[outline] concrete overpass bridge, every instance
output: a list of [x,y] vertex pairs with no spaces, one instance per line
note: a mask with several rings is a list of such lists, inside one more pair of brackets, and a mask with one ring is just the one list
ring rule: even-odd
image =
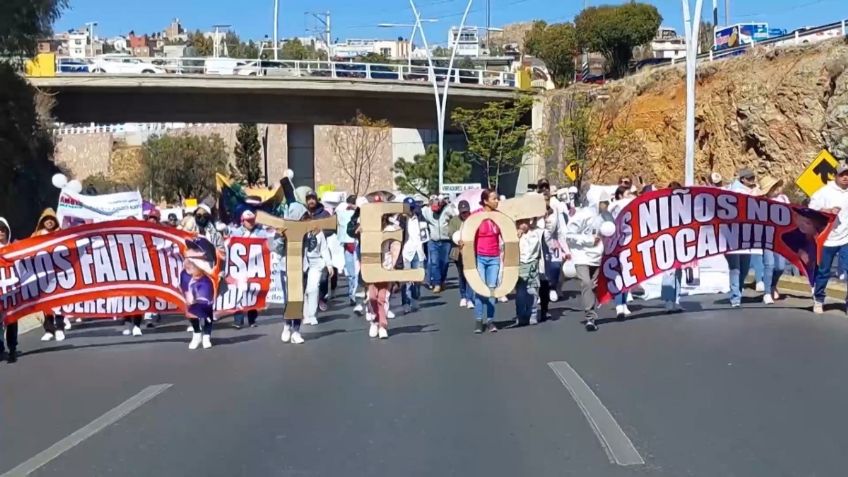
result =
[[[372,118],[385,119],[395,127],[416,128],[433,128],[436,123],[433,85],[427,81],[409,82],[368,79],[256,77],[197,75],[125,75],[75,74],[50,77],[29,77],[31,84],[43,91],[54,94],[57,101],[54,114],[58,121],[66,123],[180,122],[208,122],[237,123],[241,122],[336,125],[348,121],[359,111]],[[481,85],[451,84],[448,99],[448,114],[457,107],[472,108],[479,107],[488,102],[514,99],[516,89]]]

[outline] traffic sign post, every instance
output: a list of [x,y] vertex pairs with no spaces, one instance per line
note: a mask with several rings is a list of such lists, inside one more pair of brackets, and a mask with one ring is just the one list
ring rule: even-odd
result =
[[822,150],[796,180],[796,184],[806,195],[811,196],[835,177],[838,161],[826,150]]

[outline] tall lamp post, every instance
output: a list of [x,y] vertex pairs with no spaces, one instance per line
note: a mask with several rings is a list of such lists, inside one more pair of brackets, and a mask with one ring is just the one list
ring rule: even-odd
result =
[[278,34],[279,12],[279,0],[274,0],[274,18],[273,31],[274,53],[274,60],[278,60],[278,45],[279,47],[278,38]]
[[695,86],[699,30],[703,4],[703,0],[695,0],[695,16],[690,18],[690,9],[689,0],[682,0],[686,45],[686,112],[685,135],[685,185],[690,186],[694,184],[695,155]]
[[464,29],[466,20],[472,4],[473,0],[469,0],[464,11],[456,36],[453,40],[453,44],[451,50],[451,54],[444,80],[444,86],[441,98],[439,96],[438,83],[432,59],[432,55],[427,41],[425,32],[421,26],[421,18],[420,13],[416,7],[413,0],[409,0],[412,9],[424,44],[428,62],[429,74],[432,80],[436,105],[437,119],[438,145],[439,161],[438,159],[439,170],[438,179],[439,189],[439,193],[443,193],[444,185],[444,130],[446,111],[446,105],[453,64],[461,34]]

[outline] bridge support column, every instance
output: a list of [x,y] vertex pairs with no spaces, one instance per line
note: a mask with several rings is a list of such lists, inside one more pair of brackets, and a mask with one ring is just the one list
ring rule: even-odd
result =
[[288,166],[294,173],[294,182],[296,186],[304,186],[315,187],[315,140],[314,125],[310,124],[300,124],[296,123],[287,125],[287,159]]

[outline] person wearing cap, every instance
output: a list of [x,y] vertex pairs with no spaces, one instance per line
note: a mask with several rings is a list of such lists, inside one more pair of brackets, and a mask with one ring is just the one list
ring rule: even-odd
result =
[[[400,225],[404,233],[401,254],[404,269],[415,269],[423,267],[425,255],[423,245],[427,226],[423,219],[420,205],[411,197],[404,198],[404,204],[409,207],[410,212],[409,216],[401,216]],[[404,313],[409,313],[418,309],[418,301],[420,297],[420,283],[403,283],[401,297]]]
[[[757,262],[761,264],[762,254],[762,250],[738,250],[740,251],[728,252],[725,256],[728,262],[730,286],[730,301],[731,307],[736,308],[741,307],[742,295],[742,287],[752,265],[752,254],[759,255]],[[748,195],[760,195],[755,174],[751,169],[746,167],[739,170],[736,181],[730,186],[730,190],[736,192]]]
[[463,270],[461,247],[459,246],[461,230],[463,224],[471,214],[470,209],[470,204],[465,200],[460,200],[457,205],[457,216],[453,217],[449,224],[449,229],[453,242],[455,246],[452,250],[451,259],[456,265],[458,276],[460,301],[458,306],[461,308],[474,309],[474,293],[465,276]]
[[[281,255],[284,255],[284,246],[280,235],[274,231],[270,231],[256,223],[256,215],[251,209],[246,209],[240,215],[241,225],[233,231],[232,236],[250,238],[263,238],[269,241],[269,249]],[[256,322],[258,315],[258,310],[247,310],[248,326],[252,328],[257,327]],[[240,330],[244,324],[244,312],[238,312],[234,314],[234,320],[233,327]],[[196,212],[198,221],[198,227],[203,222],[202,217],[207,211],[202,204]],[[203,229],[209,231],[210,234],[217,234],[220,238],[220,234],[210,219],[208,225]]]
[[809,207],[815,210],[836,215],[837,218],[828,236],[820,253],[821,258],[815,273],[814,300],[814,313],[819,314],[823,313],[823,305],[826,298],[826,289],[831,273],[831,268],[834,258],[848,246],[848,164],[841,162],[836,167],[836,177],[826,185],[814,193],[811,197]]
[[[48,314],[44,314],[43,328],[45,332],[40,341],[49,341],[54,339],[57,341],[62,341],[66,338],[64,332],[66,325],[62,316],[58,314]],[[59,222],[55,212],[52,208],[47,208],[42,213],[37,223],[35,231],[31,235],[32,237],[45,235],[60,230]]]
[[[771,250],[764,250],[763,257],[763,277],[764,287],[763,302],[768,305],[773,304],[775,300],[781,299],[777,288],[778,282],[784,271],[787,263],[786,259],[779,254]],[[779,202],[788,204],[790,202],[787,196],[783,193],[783,180],[767,176],[761,180],[760,189],[766,198]]]
[[438,196],[433,196],[430,201],[430,206],[422,211],[422,216],[428,227],[429,233],[428,251],[429,281],[433,288],[433,292],[438,294],[443,290],[447,274],[448,264],[452,243],[448,225],[453,214],[450,209],[446,207],[446,203],[444,199]]
[[592,331],[597,329],[595,321],[597,317],[597,303],[595,295],[600,264],[604,249],[600,233],[601,226],[605,220],[604,217],[609,214],[608,210],[610,199],[608,192],[603,192],[600,197],[597,208],[591,207],[584,207],[580,209],[571,217],[566,228],[566,239],[581,287],[581,298],[587,330]]
[[709,183],[708,185],[713,187],[720,188],[724,188],[723,178],[720,173],[716,172],[712,172],[709,177]]

